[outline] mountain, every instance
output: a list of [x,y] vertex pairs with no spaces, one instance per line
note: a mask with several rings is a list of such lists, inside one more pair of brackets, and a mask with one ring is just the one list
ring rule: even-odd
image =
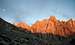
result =
[[38,21],[31,26],[27,25],[26,23],[20,22],[16,23],[16,26],[19,27],[24,28],[22,29],[27,29],[27,30],[32,32],[33,33],[50,33],[54,35],[65,36],[71,36],[75,34],[75,20],[70,19],[66,21],[63,21],[57,20],[55,16],[50,16],[50,18],[48,19],[43,19],[42,21]]
[[31,31],[31,27],[25,23],[23,22],[17,22],[15,25],[18,27],[25,29],[28,29],[26,30]]
[[74,35],[75,33],[75,20],[69,19],[71,20],[65,21],[61,21],[57,20],[55,16],[51,16],[49,19],[45,19],[41,21],[39,21],[32,25],[33,32],[36,33],[51,33],[55,35],[63,36],[67,36]]
[[17,28],[19,27],[14,26],[14,25],[7,22],[1,18],[0,19],[0,45],[35,45],[34,41],[37,42],[38,45],[38,41],[39,42],[37,37],[32,34],[31,32],[27,31],[27,29]]
[[[24,29],[20,27],[16,27],[16,26],[7,22],[1,18],[0,19],[0,45],[75,45],[74,41],[75,43],[75,35],[69,37],[57,36],[53,34],[47,33],[33,33],[27,29],[24,28]],[[53,21],[53,19],[51,20]],[[69,22],[70,22],[70,21],[69,20]],[[55,23],[53,23],[53,24],[54,24]],[[52,24],[52,26],[53,26],[53,25]]]
[[53,16],[52,15],[49,19],[45,19],[41,21],[39,21],[32,25],[32,28],[34,32],[41,33],[39,32],[44,33],[53,33],[55,29],[55,26],[57,22],[56,18]]

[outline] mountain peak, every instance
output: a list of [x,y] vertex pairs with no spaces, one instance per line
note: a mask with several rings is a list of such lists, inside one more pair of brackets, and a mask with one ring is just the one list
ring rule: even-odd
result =
[[49,19],[45,19],[37,22],[31,26],[31,27],[26,24],[22,23],[20,23],[17,25],[15,26],[19,26],[23,28],[26,28],[33,33],[51,33],[51,34],[63,36],[72,35],[75,33],[75,21],[71,19],[67,21],[63,21],[57,20],[55,16],[50,16],[50,18]]
[[18,27],[25,29],[29,30],[27,31],[31,30],[30,26],[23,22],[17,22],[15,25]]
[[51,16],[50,15],[49,20],[56,20],[56,17],[55,16]]
[[49,20],[54,21],[56,21],[57,20],[55,16],[51,16],[50,15]]

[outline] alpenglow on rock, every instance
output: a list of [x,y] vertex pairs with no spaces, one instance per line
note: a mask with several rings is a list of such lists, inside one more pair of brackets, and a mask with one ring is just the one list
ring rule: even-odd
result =
[[[20,27],[25,28],[27,27],[27,29],[29,29],[32,33],[50,33],[55,35],[60,35],[60,36],[68,36],[69,35],[70,36],[70,35],[73,35],[75,33],[75,20],[72,20],[72,19],[66,21],[60,21],[60,20],[57,20],[55,16],[50,16],[50,18],[49,19],[45,19],[41,21],[38,21],[31,26],[31,27],[30,26],[24,24],[24,23],[21,23],[21,24],[24,24],[23,26],[19,24]],[[25,25],[25,27],[24,26]]]

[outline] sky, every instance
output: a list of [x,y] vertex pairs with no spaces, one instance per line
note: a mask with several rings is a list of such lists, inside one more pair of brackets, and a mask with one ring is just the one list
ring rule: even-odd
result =
[[38,20],[46,18],[50,16],[56,16],[57,18],[57,19],[61,20],[62,19],[66,19],[71,18],[75,19],[75,0],[0,0],[0,17],[9,22],[13,24],[13,23],[23,21],[21,22],[25,22],[30,25],[34,23]]

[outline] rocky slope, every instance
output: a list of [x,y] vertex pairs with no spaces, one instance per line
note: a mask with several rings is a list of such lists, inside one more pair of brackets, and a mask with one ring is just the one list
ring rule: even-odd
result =
[[28,32],[30,31],[24,28],[25,29],[23,29],[15,26],[7,22],[0,18],[0,45],[75,45],[74,43],[75,41],[75,35],[68,37],[58,36],[51,34],[47,33],[41,34],[43,33],[36,33]]

